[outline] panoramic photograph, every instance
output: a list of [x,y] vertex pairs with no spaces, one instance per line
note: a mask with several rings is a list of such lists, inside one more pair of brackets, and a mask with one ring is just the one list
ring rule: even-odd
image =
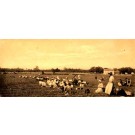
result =
[[53,39],[11,39],[1,39],[0,42],[0,97],[134,97],[135,91],[135,52],[134,54],[135,46],[135,40],[119,39]]

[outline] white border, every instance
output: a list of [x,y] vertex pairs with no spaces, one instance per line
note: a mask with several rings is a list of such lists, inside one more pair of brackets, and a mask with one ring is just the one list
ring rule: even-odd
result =
[[46,39],[105,39],[122,39],[126,38],[130,39],[134,39],[135,32],[135,28],[134,23],[135,25],[134,12],[134,0],[56,0],[11,0],[0,0],[0,38],[5,39]]
[[[134,4],[134,0],[64,0],[0,0],[0,39],[81,39],[135,39],[135,22],[134,15],[135,11]],[[134,116],[135,112],[134,106],[135,106],[134,98],[4,98],[0,97],[0,117],[1,115],[0,124],[1,129],[0,131],[2,135],[15,134],[13,135],[24,134],[57,134],[61,135],[66,134],[102,134],[106,135],[111,134],[134,134],[134,124],[131,122],[135,120]]]

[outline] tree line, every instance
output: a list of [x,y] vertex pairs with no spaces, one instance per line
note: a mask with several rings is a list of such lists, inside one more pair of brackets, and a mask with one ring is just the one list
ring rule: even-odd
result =
[[[37,65],[35,68],[31,69],[15,68],[0,68],[0,72],[5,72],[3,73],[10,72],[43,72],[41,73],[48,72],[54,72],[52,73],[59,72],[73,72],[88,73],[101,73],[101,75],[104,71],[104,68],[99,66],[97,67],[92,67],[89,69],[88,70],[76,68],[67,68],[61,69],[57,68],[47,69],[40,69]],[[120,74],[126,74],[126,73],[128,74],[135,73],[135,69],[134,69],[130,67],[123,67],[118,69],[116,68],[113,70],[118,71],[119,71]]]

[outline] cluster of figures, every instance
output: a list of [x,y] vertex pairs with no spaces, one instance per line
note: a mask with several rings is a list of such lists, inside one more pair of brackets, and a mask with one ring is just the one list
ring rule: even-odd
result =
[[85,89],[83,88],[89,84],[85,81],[81,79],[80,75],[79,74],[77,78],[75,75],[72,79],[68,79],[68,77],[67,77],[64,79],[60,79],[59,76],[52,78],[47,77],[43,78],[36,78],[39,82],[39,86],[44,87],[57,88],[63,92],[64,93],[66,94],[64,95],[69,95],[71,93],[76,92],[74,91],[81,89],[79,90]]
[[[76,76],[75,76],[71,79],[70,80],[67,76],[65,79],[61,78],[59,78],[59,76],[51,78],[47,77],[41,78],[43,77],[39,77],[35,78],[39,81],[39,86],[43,87],[56,88],[57,88],[67,95],[69,95],[74,92],[77,92],[77,90],[84,90],[88,84],[86,81],[82,80],[80,75]],[[103,83],[104,79],[103,77],[99,80],[98,81],[98,87],[96,91],[95,89],[95,93],[104,93],[111,96],[131,96],[131,92],[127,91],[122,88],[122,86],[131,86],[131,79],[129,79],[125,78],[125,80],[121,80],[121,78],[118,83],[118,87],[116,88],[114,84],[114,77],[112,73],[113,72],[109,73],[109,81],[106,86],[105,88]],[[87,86],[87,89],[85,89],[85,94],[87,94],[87,95],[92,92],[90,90]]]
[[100,93],[104,92],[108,95],[113,96],[131,96],[132,94],[132,93],[123,89],[122,86],[131,86],[131,79],[129,79],[125,78],[125,80],[121,80],[121,78],[118,83],[118,87],[116,88],[114,84],[114,77],[111,71],[109,74],[110,75],[108,84],[107,84],[105,88],[104,87],[103,82],[102,84],[102,80],[99,80],[98,89],[94,92],[96,93]]
[[120,79],[118,83],[118,86],[129,86],[130,87],[132,82],[131,79],[125,78],[125,80]]

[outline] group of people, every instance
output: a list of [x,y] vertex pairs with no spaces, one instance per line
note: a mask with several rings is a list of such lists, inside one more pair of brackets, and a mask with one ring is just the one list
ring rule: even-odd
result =
[[[39,84],[42,88],[43,87],[58,88],[59,89],[66,94],[67,94],[67,95],[75,90],[77,91],[78,89],[82,90],[88,87],[84,87],[89,85],[88,84],[86,81],[82,80],[80,75],[76,76],[76,75],[71,79],[70,80],[67,76],[64,80],[64,78],[59,78],[59,76],[52,78],[46,77],[44,78],[38,78],[39,81],[40,79]],[[132,94],[128,92],[124,90],[123,90],[122,86],[131,86],[131,79],[124,78],[126,79],[124,81],[120,79],[119,79],[117,87],[117,89],[114,84],[114,80],[115,80],[113,75],[111,71],[109,74],[109,80],[105,88],[103,83],[104,79],[103,77],[99,80],[98,81],[98,87],[96,91],[95,89],[95,93],[101,93],[103,92],[107,94],[107,95],[111,95],[124,96],[130,95]],[[90,92],[90,89],[86,89],[85,92],[87,94],[91,93]],[[96,77],[95,79],[97,79]],[[43,82],[42,80],[43,79]]]
[[116,88],[114,84],[114,77],[111,71],[109,74],[109,80],[105,88],[104,87],[103,82],[102,84],[102,80],[99,80],[98,88],[95,92],[95,93],[99,93],[104,92],[108,95],[110,95],[115,96],[113,95],[120,96],[131,96],[132,93],[128,91],[126,91],[121,87],[124,86],[131,86],[131,79],[125,78],[125,80],[123,81],[120,79],[118,83],[118,87]]
[[119,79],[118,86],[129,86],[130,88],[132,81],[131,83],[131,79],[125,78],[125,80]]
[[42,77],[36,79],[39,81],[39,86],[44,87],[57,88],[67,95],[71,93],[75,90],[81,89],[80,90],[84,88],[87,83],[86,81],[82,80],[80,75],[76,76],[75,76],[71,79],[67,78],[69,77],[64,78],[60,78],[59,76],[51,78],[47,77],[41,78]]

